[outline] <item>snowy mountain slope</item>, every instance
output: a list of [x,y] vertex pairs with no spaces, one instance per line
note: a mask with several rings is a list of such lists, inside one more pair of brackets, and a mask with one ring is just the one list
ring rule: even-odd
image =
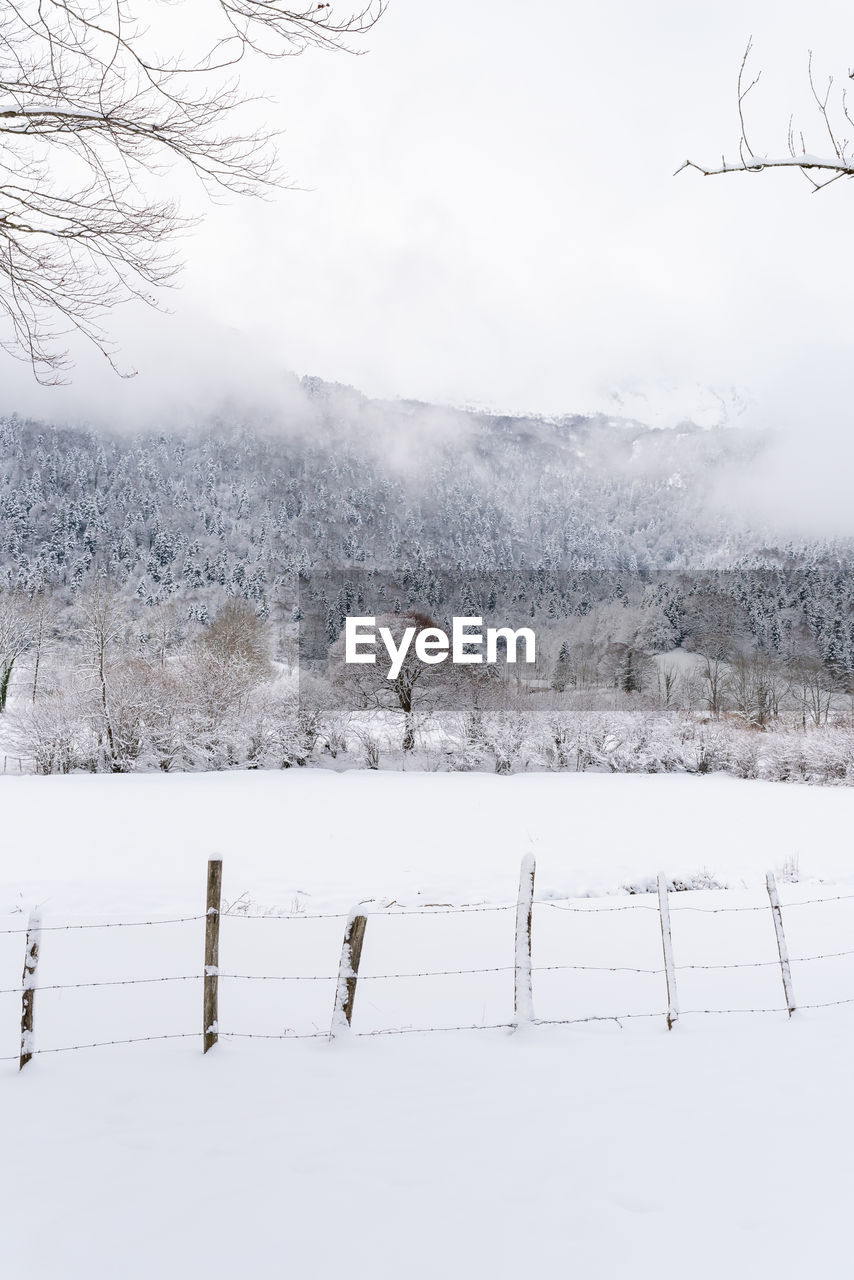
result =
[[192,431],[156,430],[133,436],[0,419],[0,578],[28,589],[43,582],[53,589],[74,589],[95,566],[105,568],[140,599],[203,598],[223,587],[262,603],[273,601],[280,580],[315,567],[396,568],[411,562],[501,568],[632,568],[726,563],[755,547],[758,534],[743,517],[725,516],[709,500],[733,468],[743,467],[764,448],[760,437],[732,431],[655,431],[634,423],[596,418],[509,418],[406,403],[381,403],[324,384],[308,387],[300,405],[269,421],[231,411],[221,420]]

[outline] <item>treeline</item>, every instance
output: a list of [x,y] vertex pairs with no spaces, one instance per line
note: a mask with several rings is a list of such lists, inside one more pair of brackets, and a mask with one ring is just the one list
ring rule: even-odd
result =
[[[416,767],[513,771],[520,768],[728,771],[741,775],[849,782],[854,768],[854,687],[844,671],[809,653],[779,655],[757,647],[739,648],[739,635],[712,633],[703,647],[653,654],[617,637],[616,618],[635,637],[644,609],[612,602],[579,618],[555,623],[532,676],[501,660],[481,667],[425,666],[410,652],[393,681],[382,665],[350,667],[341,663],[341,637],[329,649],[325,667],[300,669],[298,649],[277,650],[275,630],[247,600],[227,596],[208,624],[187,620],[174,603],[149,607],[129,601],[103,578],[82,588],[70,613],[51,595],[0,592],[0,748],[39,772],[284,768],[312,764],[395,766],[407,759]],[[432,623],[426,615],[399,613],[379,616],[391,629]]]
[[706,490],[730,468],[743,464],[760,448],[755,438],[732,432],[660,432],[630,424],[575,418],[551,422],[439,411],[427,406],[377,404],[343,391],[310,382],[299,405],[275,426],[241,421],[216,422],[198,430],[126,434],[54,427],[0,417],[0,582],[30,593],[46,588],[69,603],[93,572],[105,573],[126,594],[148,604],[178,599],[190,616],[209,619],[224,592],[250,600],[264,617],[272,613],[297,576],[331,570],[423,572],[425,566],[450,570],[625,570],[723,564],[756,551],[756,535],[707,509]]
[[[636,424],[579,418],[542,421],[371,402],[349,390],[308,381],[283,423],[218,422],[198,430],[121,435],[0,419],[0,739],[41,771],[275,767],[325,760],[415,757],[432,734],[448,740],[454,714],[472,707],[497,726],[511,713],[542,725],[551,699],[573,716],[654,714],[691,732],[712,723],[724,732],[845,731],[854,683],[854,548],[849,541],[791,543],[710,509],[704,497],[714,482],[762,451],[761,440],[738,432],[652,431]],[[339,678],[334,660],[345,616],[354,614],[430,616],[448,631],[451,615],[482,616],[486,625],[536,628],[539,660],[532,670],[498,664],[479,679],[425,678],[408,668],[399,683]],[[531,758],[549,764],[548,734],[539,731]],[[384,716],[381,740],[369,728],[373,714]]]

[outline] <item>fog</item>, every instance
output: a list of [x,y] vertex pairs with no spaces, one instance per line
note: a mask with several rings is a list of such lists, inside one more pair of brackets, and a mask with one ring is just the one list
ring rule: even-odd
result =
[[25,366],[0,358],[0,407],[54,420],[141,427],[204,418],[227,402],[286,421],[296,373],[354,385],[372,396],[547,414],[605,411],[669,428],[689,418],[707,426],[760,427],[782,437],[768,469],[742,478],[725,497],[806,528],[854,533],[845,486],[852,464],[849,375],[852,330],[848,259],[854,188],[843,182],[816,196],[794,172],[703,179],[696,171],[672,175],[686,157],[712,162],[738,148],[735,78],[748,35],[762,79],[751,97],[752,140],[758,153],[783,153],[792,110],[815,151],[823,144],[808,98],[807,51],[813,49],[815,69],[845,83],[854,55],[854,17],[848,5],[822,0],[810,7],[760,0],[692,10],[676,0],[605,0],[592,11],[547,0],[531,10],[500,0],[484,8],[436,0],[428,7],[393,2],[360,58],[313,53],[252,74],[278,98],[269,115],[285,127],[282,156],[297,187],[266,202],[235,201],[209,210],[204,224],[181,244],[187,270],[164,315],[129,307],[110,323],[133,379],[118,380],[98,353],[81,351],[72,386],[38,389]]

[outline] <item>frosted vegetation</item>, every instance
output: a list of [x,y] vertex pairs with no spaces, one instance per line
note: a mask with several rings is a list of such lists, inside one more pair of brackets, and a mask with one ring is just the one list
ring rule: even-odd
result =
[[[129,435],[0,419],[0,745],[6,770],[44,772],[272,768],[306,765],[494,770],[727,771],[741,776],[846,783],[854,778],[854,638],[850,542],[794,540],[714,501],[746,465],[760,462],[766,445],[759,436],[733,431],[654,431],[632,422],[577,418],[543,421],[368,401],[353,391],[306,380],[276,419],[242,415],[199,428]],[[493,625],[533,626],[539,643],[536,667],[422,671],[405,664],[398,680],[355,678],[337,660],[345,614],[378,611],[399,619],[412,610],[444,624],[451,613],[480,613]]]

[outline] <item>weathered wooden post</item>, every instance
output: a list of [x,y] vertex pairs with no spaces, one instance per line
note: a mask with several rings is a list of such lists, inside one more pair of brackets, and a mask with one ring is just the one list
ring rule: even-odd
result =
[[523,857],[521,865],[515,929],[514,1007],[516,1027],[534,1022],[532,983],[532,916],[535,870],[535,858],[531,853]]
[[37,969],[40,946],[41,920],[40,910],[36,908],[31,912],[28,922],[26,938],[26,947],[22,979],[22,1007],[19,1070],[23,1068],[32,1058],[34,1050],[34,1003],[37,986]]
[[354,912],[348,918],[345,929],[340,962],[330,1034],[331,1039],[349,1029],[351,1025],[359,967],[367,919],[365,915]]
[[774,925],[781,968],[784,993],[790,1019],[796,1007],[791,976],[789,959],[775,877],[772,871],[768,871],[766,877],[766,884],[769,897]]
[[667,879],[663,873],[658,874],[658,892],[664,963],[666,980],[668,1005],[666,1017],[668,1030],[673,1029],[679,1017],[678,999],[669,910]]
[[207,1052],[218,1040],[218,966],[221,908],[222,860],[208,860],[205,939],[204,983],[203,990],[203,1052]]

